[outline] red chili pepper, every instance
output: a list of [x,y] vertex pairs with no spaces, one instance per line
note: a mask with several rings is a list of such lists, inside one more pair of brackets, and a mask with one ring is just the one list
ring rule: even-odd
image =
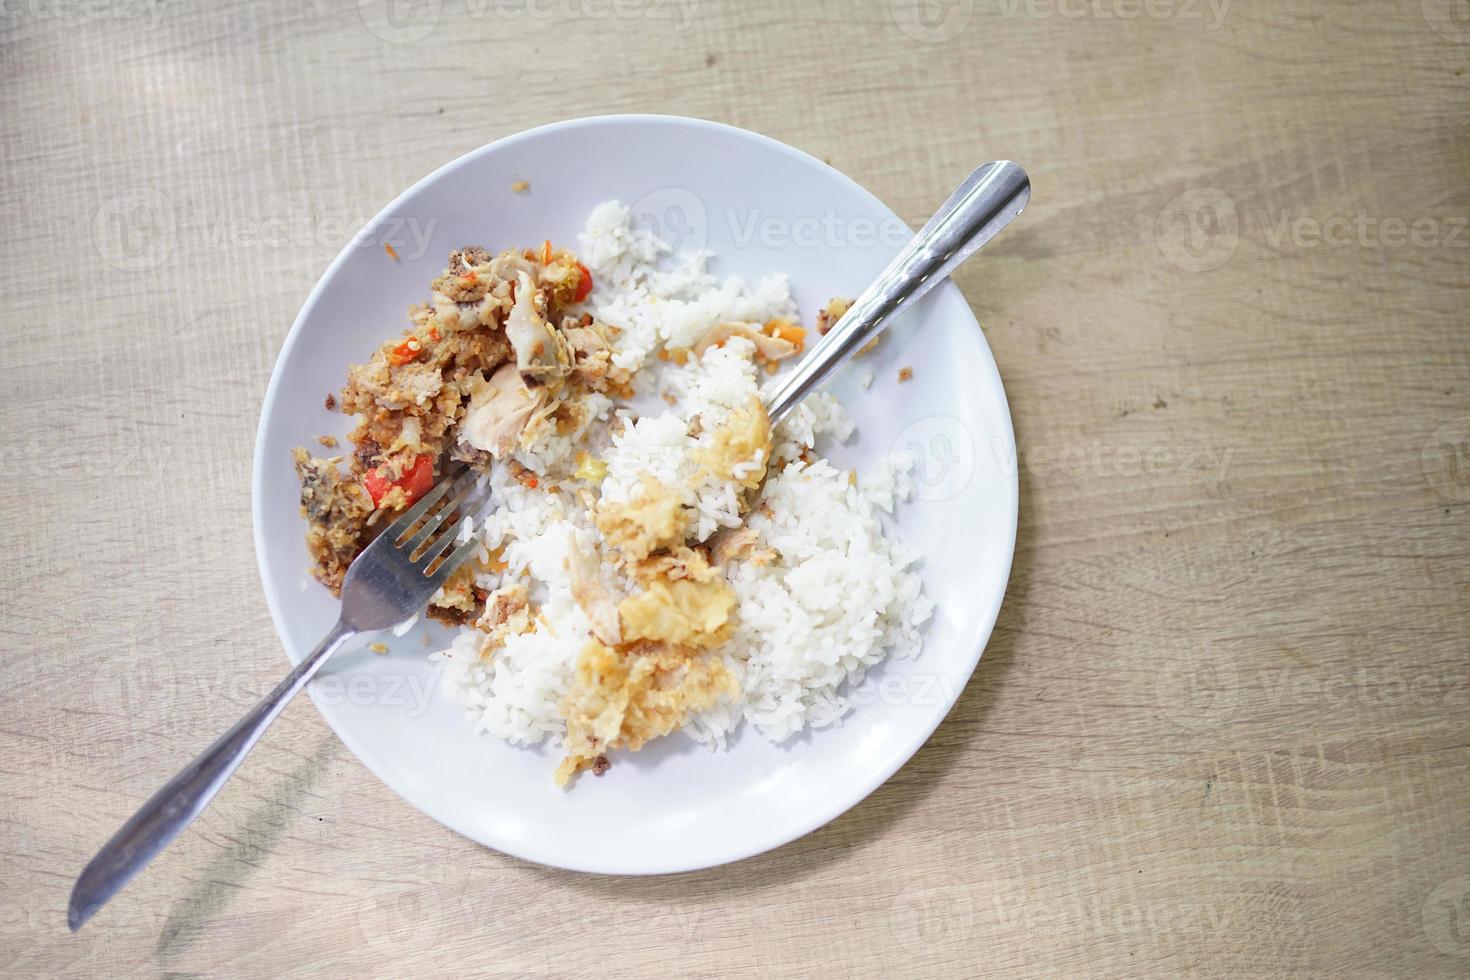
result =
[[401,366],[416,360],[424,352],[423,345],[416,337],[409,337],[391,350],[387,356],[390,363],[395,366]]
[[378,468],[371,469],[365,474],[363,482],[375,506],[395,487],[402,490],[406,498],[406,504],[412,504],[434,486],[433,459],[428,453],[417,456],[413,465],[397,481],[391,481],[382,476]]
[[578,267],[581,277],[575,295],[575,302],[583,302],[590,294],[593,288],[593,279],[592,275],[586,266],[579,262]]

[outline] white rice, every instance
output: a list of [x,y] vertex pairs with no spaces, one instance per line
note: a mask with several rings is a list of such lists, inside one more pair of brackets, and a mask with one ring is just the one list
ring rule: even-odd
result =
[[[900,453],[879,462],[855,481],[814,452],[819,438],[845,441],[854,427],[836,399],[819,393],[799,405],[774,433],[772,457],[786,466],[768,480],[761,507],[743,519],[776,558],[765,565],[739,561],[730,566],[730,583],[738,598],[735,637],[720,651],[740,683],[741,696],[717,704],[688,723],[685,733],[714,748],[745,719],[772,741],[839,722],[852,707],[842,693],[887,655],[910,657],[921,649],[921,628],[933,612],[909,554],[885,536],[875,511],[890,512],[909,495],[912,458]],[[706,474],[690,456],[708,445],[718,424],[761,392],[748,341],[736,338],[681,366],[652,359],[660,348],[689,349],[709,329],[726,320],[762,322],[797,315],[785,276],[768,276],[752,288],[734,276],[720,280],[709,271],[710,254],[675,255],[652,234],[633,225],[627,207],[609,201],[594,209],[581,236],[581,257],[595,275],[590,305],[596,318],[621,330],[614,362],[638,373],[637,384],[675,399],[639,416],[597,394],[584,399],[588,423],[572,433],[544,432],[514,458],[538,474],[566,475],[589,450],[608,465],[600,494],[609,501],[627,501],[647,473],[676,489],[694,515],[694,535],[700,540],[741,523],[735,483]],[[497,465],[489,477],[493,502],[477,530],[488,554],[495,550],[505,569],[482,575],[479,584],[491,590],[514,580],[527,583],[540,618],[537,630],[512,637],[485,662],[478,655],[483,635],[468,629],[432,658],[442,664],[442,690],[465,707],[476,728],[521,746],[564,734],[558,703],[569,689],[577,657],[591,638],[591,622],[573,599],[565,558],[570,544],[590,551],[599,541],[581,500],[550,482],[528,491]],[[736,465],[736,480],[769,462],[758,457]],[[631,423],[609,437],[606,425],[620,415]]]

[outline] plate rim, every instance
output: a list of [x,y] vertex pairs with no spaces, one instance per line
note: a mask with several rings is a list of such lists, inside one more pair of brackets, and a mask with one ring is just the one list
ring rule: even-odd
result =
[[[848,175],[813,155],[774,138],[736,126],[697,117],[651,113],[611,113],[560,120],[510,134],[459,155],[409,185],[353,234],[316,280],[281,343],[260,406],[251,461],[251,517],[257,569],[274,631],[289,663],[295,663],[283,624],[283,610],[269,578],[263,529],[265,503],[261,479],[265,469],[266,426],[280,389],[283,366],[296,346],[328,283],[356,250],[361,233],[393,215],[411,195],[449,173],[499,149],[565,129],[638,123],[693,127],[748,139],[817,167],[873,203],[877,211],[913,230],[879,198]],[[762,837],[758,842],[724,851],[712,859],[672,861],[656,866],[628,867],[613,861],[602,863],[564,862],[498,841],[492,843],[450,814],[433,812],[399,789],[357,737],[323,708],[314,685],[307,684],[307,692],[322,719],[353,756],[403,802],[442,825],[484,847],[525,862],[582,873],[634,876],[677,874],[727,865],[771,851],[809,835],[864,801],[918,753],[963,696],[993,634],[1013,570],[1019,518],[1019,468],[1012,466],[1004,483],[1008,529],[1001,589],[991,602],[987,625],[976,638],[974,652],[951,701],[936,713],[921,737],[892,764],[878,769],[810,817]],[[952,279],[940,285],[939,290],[954,290],[974,325],[993,371],[1007,448],[1016,459],[1014,427],[1003,380],[978,319]]]

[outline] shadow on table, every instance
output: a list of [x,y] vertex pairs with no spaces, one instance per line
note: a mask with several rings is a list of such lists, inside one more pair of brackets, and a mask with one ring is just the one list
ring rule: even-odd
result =
[[340,751],[340,745],[333,736],[320,741],[315,752],[282,778],[263,803],[248,812],[238,825],[238,834],[232,846],[217,853],[170,907],[155,946],[156,956],[166,957],[187,947],[202,936],[239,894],[242,887],[260,868],[263,860],[285,837],[332,757]]

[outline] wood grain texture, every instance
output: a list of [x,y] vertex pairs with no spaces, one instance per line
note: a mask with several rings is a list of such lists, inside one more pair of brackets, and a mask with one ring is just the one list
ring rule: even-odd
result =
[[[1376,4],[1005,0],[779,3],[658,2],[521,4],[423,0],[385,21],[383,4],[19,0],[0,6],[0,204],[5,373],[0,555],[7,596],[0,681],[0,970],[16,975],[975,975],[1465,975],[1470,969],[1470,490],[1470,23],[1452,0]],[[693,114],[755,129],[829,159],[914,222],[978,161],[1009,156],[1032,171],[1034,200],[1023,221],[959,275],[1005,376],[1020,447],[1021,525],[1012,582],[994,637],[963,699],[924,749],[870,800],[802,841],[727,868],[644,881],[576,875],[527,865],[462,840],[397,799],[346,752],[308,703],[294,706],[193,830],[76,937],[65,933],[64,904],[75,871],[150,792],[278,677],[283,664],[256,577],[249,514],[250,457],[260,398],[285,331],[315,279],[360,222],[419,176],[486,141],[556,119],[621,110]]]

